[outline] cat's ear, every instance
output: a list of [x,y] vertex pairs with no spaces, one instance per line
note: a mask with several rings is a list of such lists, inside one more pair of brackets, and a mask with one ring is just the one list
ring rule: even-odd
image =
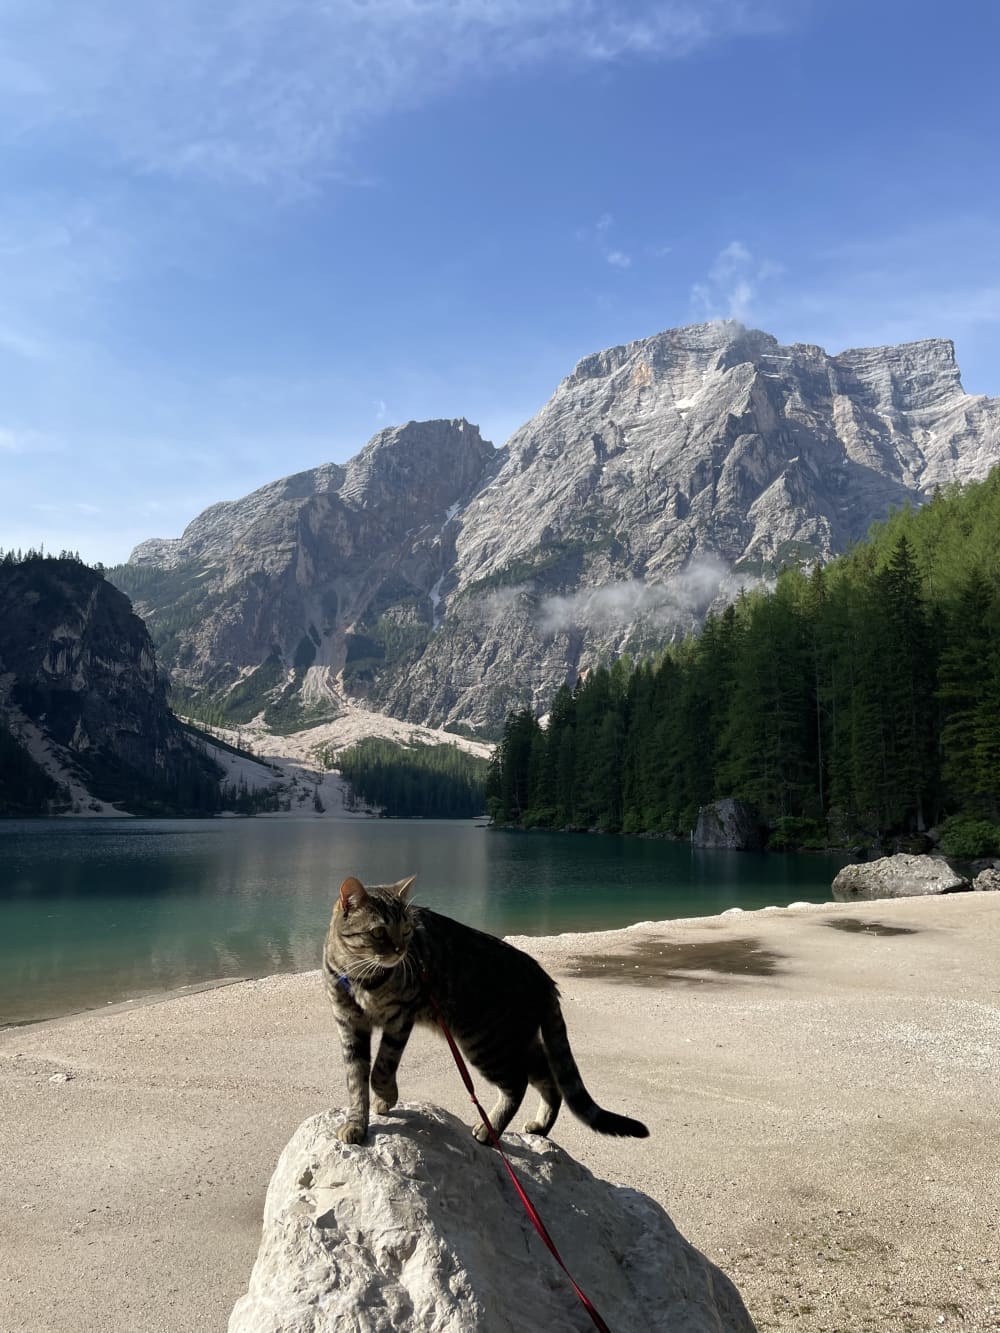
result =
[[408,898],[416,877],[415,875],[396,882],[392,887],[394,892],[398,898],[405,902]]
[[343,881],[340,890],[340,903],[345,915],[358,908],[365,902],[367,895],[362,883],[356,877],[349,877]]

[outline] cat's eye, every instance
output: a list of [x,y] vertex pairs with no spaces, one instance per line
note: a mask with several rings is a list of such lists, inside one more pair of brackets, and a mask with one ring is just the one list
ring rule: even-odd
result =
[[371,931],[371,936],[374,942],[381,944],[388,942],[388,934],[384,927],[377,927]]

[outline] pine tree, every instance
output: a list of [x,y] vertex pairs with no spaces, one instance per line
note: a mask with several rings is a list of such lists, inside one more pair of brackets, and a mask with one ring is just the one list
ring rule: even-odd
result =
[[995,819],[1000,801],[1000,642],[997,598],[978,568],[971,570],[950,613],[945,618],[945,643],[940,656],[938,695],[943,711],[941,731],[942,773],[949,804]]
[[917,830],[924,830],[926,804],[933,794],[933,741],[936,721],[934,649],[921,589],[921,581],[909,541],[902,534],[890,560],[878,580],[879,599],[886,624],[886,656],[882,663],[892,768],[886,782],[886,812],[891,823],[899,823],[912,814]]

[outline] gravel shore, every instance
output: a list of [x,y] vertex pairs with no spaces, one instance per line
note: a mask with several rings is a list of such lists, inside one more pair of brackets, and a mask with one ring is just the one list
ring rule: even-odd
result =
[[[945,1328],[981,1333],[1000,1328],[1000,894],[963,894],[865,904],[807,906],[640,925],[624,931],[516,940],[559,978],[571,1039],[588,1087],[602,1105],[646,1120],[652,1137],[644,1142],[600,1139],[563,1112],[553,1136],[596,1173],[647,1191],[665,1207],[683,1233],[733,1277],[760,1329],[814,1333],[914,1333]],[[344,1100],[340,1057],[317,973],[270,977],[0,1032],[0,1328],[5,1333],[171,1333],[223,1329],[256,1254],[264,1192],[279,1152],[302,1118]],[[471,1108],[444,1047],[429,1034],[417,1034],[400,1070],[401,1097],[434,1101],[464,1116]]]

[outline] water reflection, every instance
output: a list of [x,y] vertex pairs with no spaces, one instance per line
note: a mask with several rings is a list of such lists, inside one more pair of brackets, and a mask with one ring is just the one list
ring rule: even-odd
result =
[[474,822],[304,820],[0,822],[0,1023],[33,1019],[228,975],[253,975],[315,967],[337,886],[350,873],[370,882],[387,882],[416,873],[418,901],[495,933],[550,933],[621,926],[640,920],[713,913],[735,905],[750,908],[802,898],[828,899],[830,880],[844,858],[772,856],[696,851],[684,844],[611,837],[489,832]]

